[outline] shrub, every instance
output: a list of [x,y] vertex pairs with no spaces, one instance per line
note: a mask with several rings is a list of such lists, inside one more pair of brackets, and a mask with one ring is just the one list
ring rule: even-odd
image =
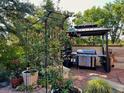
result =
[[103,80],[98,79],[96,80],[91,80],[89,81],[84,93],[112,93],[112,92],[111,88],[109,84]]
[[18,91],[22,91],[20,92],[27,91],[29,92],[27,93],[32,93],[34,91],[33,86],[29,85],[30,86],[26,86],[23,84],[19,86],[15,89]]

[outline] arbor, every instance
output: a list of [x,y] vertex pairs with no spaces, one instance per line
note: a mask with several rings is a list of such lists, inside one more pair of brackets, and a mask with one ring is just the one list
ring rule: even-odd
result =
[[[106,10],[99,7],[92,7],[92,8],[85,11],[84,10],[84,14],[79,13],[76,15],[77,17],[78,18],[74,19],[75,24],[79,25],[82,24],[97,24],[99,26],[105,26],[108,19],[107,20],[108,16],[108,12]],[[92,45],[99,44],[101,43],[101,38],[99,37],[94,37],[96,36],[92,37],[88,37],[85,41],[85,43]],[[96,42],[94,42],[95,39]]]
[[83,15],[79,14],[76,15],[80,16],[79,15],[81,16],[77,18],[73,21],[77,24],[93,23],[98,24],[96,25],[107,27],[112,28],[112,31],[110,33],[111,41],[113,44],[118,42],[119,40],[120,35],[123,27],[124,25],[123,26],[124,22],[124,0],[117,0],[113,3],[109,3],[107,4],[102,8],[99,7],[95,8],[97,7],[92,7],[92,8],[85,11]]

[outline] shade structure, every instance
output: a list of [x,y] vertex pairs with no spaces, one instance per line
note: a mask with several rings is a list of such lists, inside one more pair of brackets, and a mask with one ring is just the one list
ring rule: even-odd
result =
[[98,27],[97,25],[83,25],[81,26],[82,25],[78,26],[70,27],[67,32],[69,35],[69,36],[73,37],[86,36],[93,36],[104,35],[110,31],[112,30],[109,28]]
[[[111,30],[110,28],[98,27],[97,25],[93,24],[85,24],[87,25],[82,25],[70,27],[67,32],[68,36],[72,37],[76,37],[91,36],[102,36],[102,42],[103,40],[102,47],[102,51],[103,55],[106,55],[106,58],[103,59],[106,59],[106,61],[107,62],[103,63],[104,70],[107,72],[110,72],[111,70],[111,66],[110,59],[108,51],[108,32],[112,31]],[[106,41],[105,45],[106,44],[104,47],[104,40]],[[105,40],[104,38],[105,36]]]

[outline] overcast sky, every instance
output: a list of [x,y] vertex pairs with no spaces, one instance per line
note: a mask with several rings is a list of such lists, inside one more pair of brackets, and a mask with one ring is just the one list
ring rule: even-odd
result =
[[[83,12],[85,10],[90,8],[94,6],[100,6],[101,7],[105,5],[107,3],[115,1],[113,0],[60,0],[59,6],[61,10],[67,10],[71,12],[79,12],[79,11]],[[28,0],[30,1],[36,5],[40,5],[41,4],[43,0]],[[54,0],[52,1],[56,1],[58,0]]]

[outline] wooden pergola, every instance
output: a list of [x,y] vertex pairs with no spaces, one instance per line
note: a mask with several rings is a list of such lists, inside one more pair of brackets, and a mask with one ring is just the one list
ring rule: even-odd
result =
[[76,26],[69,28],[69,31],[68,29],[67,34],[71,37],[76,37],[91,36],[102,36],[102,54],[105,55],[100,57],[103,57],[107,60],[105,61],[104,62],[104,66],[103,64],[104,69],[106,72],[110,72],[111,70],[111,66],[109,54],[108,47],[108,32],[109,32],[112,30],[109,28],[98,27],[97,25],[91,25],[93,24],[89,25],[84,25]]

